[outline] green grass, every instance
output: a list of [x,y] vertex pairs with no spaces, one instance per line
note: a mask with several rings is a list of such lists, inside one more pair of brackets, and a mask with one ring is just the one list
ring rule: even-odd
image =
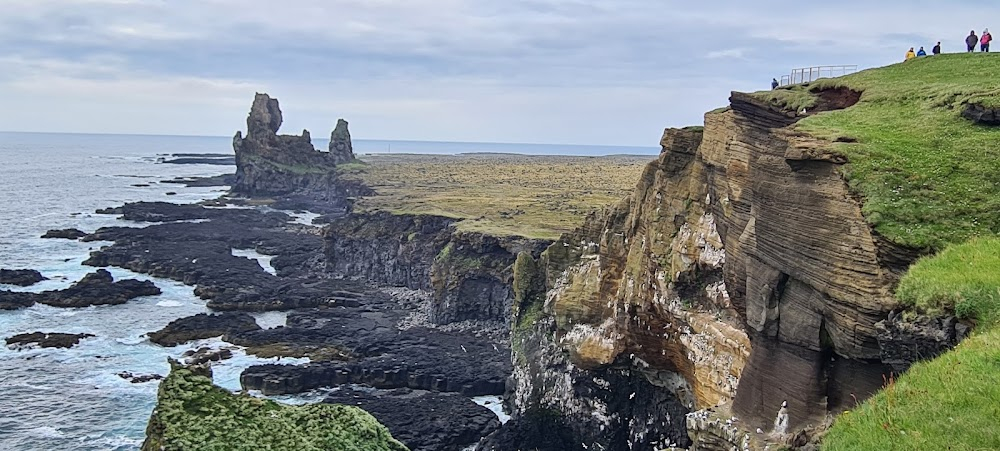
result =
[[[1000,104],[1000,55],[954,54],[912,60],[908,62],[812,83],[808,89],[814,91],[827,88],[846,87],[864,92],[861,102],[851,108],[818,114],[798,123],[798,129],[826,139],[851,161],[844,171],[852,189],[865,199],[863,213],[879,233],[896,243],[938,251],[950,243],[961,243],[974,236],[991,236],[1000,233],[1000,134],[1000,128],[981,126],[959,116],[965,103],[970,101],[988,105]],[[783,96],[777,101],[797,106],[809,103],[799,88],[758,94]],[[842,137],[853,138],[856,143],[831,143]]]
[[957,348],[933,360],[916,364],[894,383],[887,383],[884,389],[855,410],[841,415],[823,441],[823,451],[858,450],[988,450],[1000,449],[1000,427],[996,424],[1000,416],[1000,345],[1000,328],[994,328],[978,333],[962,342]]
[[170,450],[308,450],[377,451],[406,451],[405,446],[393,439],[387,429],[368,413],[356,407],[327,404],[289,406],[244,395],[235,395],[213,385],[210,378],[194,374],[186,368],[175,368],[160,386],[157,406],[147,432],[151,434],[143,446],[144,450],[158,450],[162,448]]
[[980,238],[958,245],[950,246],[935,256],[923,258],[911,266],[900,282],[895,295],[900,301],[921,311],[932,314],[954,312],[961,318],[977,320],[981,326],[992,327],[1000,320],[1000,238]]

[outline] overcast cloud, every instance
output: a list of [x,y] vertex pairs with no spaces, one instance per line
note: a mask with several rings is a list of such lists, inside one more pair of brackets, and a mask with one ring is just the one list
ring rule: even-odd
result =
[[306,127],[318,136],[328,133],[339,116],[349,119],[355,138],[633,145],[655,146],[663,127],[700,124],[703,112],[725,104],[730,91],[767,89],[771,79],[797,67],[831,64],[878,66],[901,60],[907,48],[942,41],[946,51],[958,51],[968,30],[1000,25],[1000,3],[987,1],[887,1],[791,2],[785,1],[537,0],[0,0],[0,130],[217,135],[230,135],[242,127],[254,92],[263,91],[279,98],[286,119],[283,131],[294,134]]

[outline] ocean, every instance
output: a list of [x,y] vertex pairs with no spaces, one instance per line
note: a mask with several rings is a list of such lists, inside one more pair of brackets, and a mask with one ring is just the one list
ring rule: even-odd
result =
[[[0,450],[135,450],[142,443],[147,419],[155,403],[157,382],[134,384],[116,375],[121,372],[165,375],[168,370],[166,359],[200,346],[231,347],[217,338],[170,349],[151,344],[143,334],[160,329],[172,320],[208,311],[189,285],[109,267],[114,277],[154,281],[164,294],[139,299],[123,305],[65,309],[39,305],[16,311],[0,311],[0,340],[19,333],[32,332],[88,333],[96,336],[69,350],[37,349],[19,351],[0,345]],[[81,265],[92,250],[106,243],[39,239],[49,229],[77,228],[89,233],[103,226],[143,225],[93,213],[97,209],[138,201],[162,201],[190,203],[217,197],[226,191],[225,187],[191,188],[161,182],[179,177],[204,177],[234,172],[234,166],[160,164],[157,157],[175,153],[232,153],[231,138],[123,135],[22,133],[0,132],[0,267],[10,269],[27,268],[39,270],[48,280],[27,288],[0,285],[0,289],[39,291],[65,288],[95,269]],[[354,140],[355,154],[378,153],[431,153],[450,154],[478,152],[566,155],[657,154],[657,148],[601,146]],[[234,347],[235,358],[214,365],[215,384],[234,390],[239,389],[239,373],[248,366],[276,360],[251,357]],[[284,324],[281,313],[255,315],[263,328]],[[283,397],[285,402],[303,402],[316,397]],[[245,252],[246,258],[256,258],[267,269],[267,258]],[[313,141],[318,148],[326,148],[325,140]],[[282,359],[284,365],[306,360]]]

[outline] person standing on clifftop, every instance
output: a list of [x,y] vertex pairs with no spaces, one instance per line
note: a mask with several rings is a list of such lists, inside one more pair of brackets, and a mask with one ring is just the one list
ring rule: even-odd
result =
[[774,90],[780,85],[776,78],[773,78],[772,81],[771,85],[771,89]]
[[981,52],[989,52],[990,46],[991,40],[992,42],[992,37],[988,30],[989,29],[984,29],[982,36],[980,40],[981,48]]
[[941,45],[940,40],[932,49],[932,54],[935,55],[939,55],[941,52]]
[[926,52],[923,47],[922,48],[921,46],[916,55],[918,57],[922,57],[927,56]]
[[907,52],[905,56],[905,60],[908,61],[916,57],[913,47],[911,47]]
[[966,37],[967,51],[971,53],[975,51],[975,47],[979,40],[978,36],[976,35],[974,30],[972,30],[967,38]]

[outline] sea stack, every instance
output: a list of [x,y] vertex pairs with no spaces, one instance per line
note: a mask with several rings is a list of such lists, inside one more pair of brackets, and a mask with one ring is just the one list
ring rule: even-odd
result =
[[337,125],[331,134],[329,146],[329,155],[335,164],[341,164],[353,161],[355,158],[353,151],[352,143],[347,121],[343,119],[338,119]]
[[[278,100],[263,93],[257,93],[247,119],[247,133],[245,137],[238,131],[233,140],[237,169],[235,182],[232,188],[233,193],[251,196],[282,195],[305,189],[318,189],[331,186],[334,178],[337,159],[328,153],[319,151],[312,146],[310,133],[304,129],[301,135],[277,135],[283,120]],[[349,134],[346,151],[350,154]]]

